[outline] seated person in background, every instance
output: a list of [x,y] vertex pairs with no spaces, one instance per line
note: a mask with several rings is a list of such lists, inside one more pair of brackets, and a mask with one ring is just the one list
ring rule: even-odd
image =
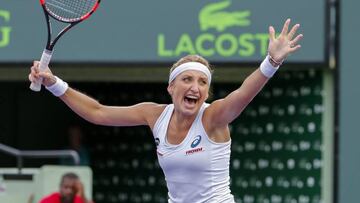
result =
[[81,182],[78,176],[74,173],[67,173],[62,176],[62,177],[60,185],[60,189],[59,192],[55,192],[41,199],[39,203],[93,203],[93,201],[91,201],[87,200],[85,196],[83,184]]
[[[69,146],[68,144],[67,149],[75,150],[79,155],[80,159],[80,161],[79,165],[82,166],[88,166],[90,163],[90,159],[89,154],[87,149],[83,143],[84,136],[83,131],[80,125],[70,125],[67,130],[68,140]],[[60,159],[60,164],[63,165],[74,165],[74,163],[71,159],[67,158],[64,158]]]

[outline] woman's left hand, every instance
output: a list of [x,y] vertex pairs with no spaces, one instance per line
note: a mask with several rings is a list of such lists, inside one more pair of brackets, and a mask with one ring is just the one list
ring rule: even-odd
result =
[[299,24],[294,25],[291,29],[292,30],[288,31],[291,20],[287,19],[279,36],[276,38],[275,34],[275,30],[273,26],[269,26],[269,43],[268,52],[271,57],[277,62],[281,62],[285,60],[288,55],[289,54],[297,51],[302,46],[297,43],[302,39],[303,35],[299,34],[295,37],[296,32],[300,26]]

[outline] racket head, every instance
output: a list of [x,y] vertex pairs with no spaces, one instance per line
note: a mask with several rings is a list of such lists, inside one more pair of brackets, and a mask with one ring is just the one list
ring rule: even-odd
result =
[[59,21],[66,23],[76,23],[84,20],[91,16],[97,9],[101,1],[102,0],[40,0],[40,4],[41,4],[45,12],[47,12],[50,16]]

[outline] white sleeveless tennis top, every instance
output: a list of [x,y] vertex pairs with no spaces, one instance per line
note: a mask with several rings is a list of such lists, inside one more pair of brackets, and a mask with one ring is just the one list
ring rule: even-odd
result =
[[157,154],[160,165],[165,175],[168,191],[169,203],[235,203],[234,198],[230,191],[229,185],[230,183],[229,171],[230,153],[231,140],[225,143],[216,143],[210,139],[206,133],[202,124],[202,116],[205,109],[209,104],[203,104],[190,129],[184,140],[178,145],[172,145],[167,142],[166,136],[168,125],[174,109],[174,104],[169,104],[164,110],[154,125],[153,132],[157,148]]

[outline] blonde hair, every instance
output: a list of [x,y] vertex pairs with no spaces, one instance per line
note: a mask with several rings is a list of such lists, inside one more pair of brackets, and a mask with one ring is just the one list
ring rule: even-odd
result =
[[201,56],[197,55],[188,55],[181,58],[176,62],[173,64],[170,70],[170,73],[177,67],[181,65],[182,64],[189,62],[196,62],[200,63],[204,65],[209,69],[210,73],[213,73],[213,69],[211,67],[209,63],[206,59]]

